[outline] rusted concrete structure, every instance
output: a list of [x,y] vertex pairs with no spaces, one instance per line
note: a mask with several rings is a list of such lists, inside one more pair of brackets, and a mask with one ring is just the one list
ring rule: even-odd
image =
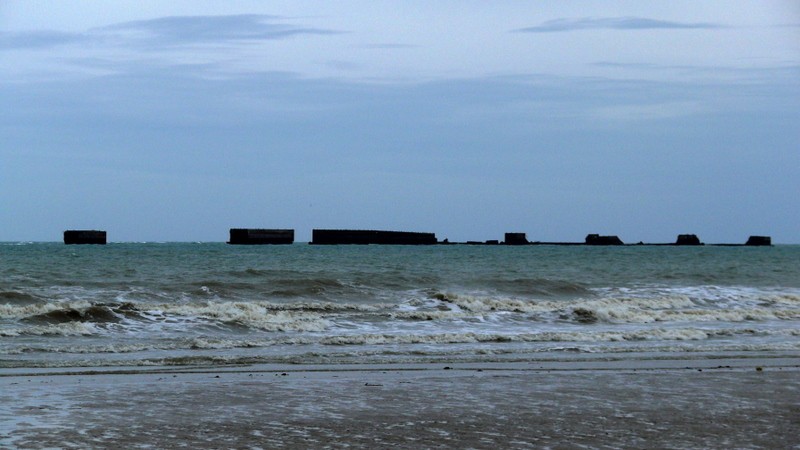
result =
[[294,229],[255,229],[233,228],[230,231],[230,239],[227,244],[242,245],[251,245],[292,244],[294,241]]
[[585,239],[585,245],[624,245],[623,241],[617,236],[613,235],[606,236],[602,236],[598,234],[588,234]]
[[65,230],[63,236],[65,244],[90,244],[103,245],[107,244],[107,232],[99,230]]
[[312,232],[312,240],[311,244],[320,245],[334,245],[357,244],[364,245],[369,244],[392,245],[430,245],[437,244],[437,240],[434,233],[369,230],[343,230],[321,229],[314,229]]
[[700,240],[696,235],[692,234],[682,234],[678,235],[677,239],[674,245],[680,245],[678,246],[687,245],[703,245]]
[[504,240],[504,245],[525,245],[529,244],[525,233],[514,232],[512,233],[505,233]]
[[749,246],[770,246],[772,245],[770,236],[750,236],[744,245]]

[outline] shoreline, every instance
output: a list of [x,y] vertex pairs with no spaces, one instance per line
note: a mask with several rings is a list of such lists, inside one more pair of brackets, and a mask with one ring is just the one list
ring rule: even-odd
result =
[[441,357],[416,360],[390,359],[383,360],[371,359],[356,362],[351,358],[324,361],[314,360],[307,362],[296,360],[268,360],[260,361],[247,358],[240,362],[201,361],[176,363],[149,361],[144,364],[128,361],[110,361],[104,360],[88,361],[74,365],[43,365],[31,364],[5,365],[0,368],[0,379],[11,377],[118,375],[189,373],[283,372],[360,372],[382,370],[413,371],[439,370],[445,367],[460,370],[558,371],[609,370],[626,370],[639,371],[665,369],[711,369],[723,367],[731,368],[780,367],[800,366],[800,351],[794,350],[774,351],[726,352],[642,352],[620,353],[576,353],[567,355],[554,353],[524,354],[508,354],[500,359]]
[[626,447],[789,448],[800,445],[800,358],[673,359],[661,360],[495,363],[327,365],[268,365],[225,367],[164,367],[141,370],[39,371],[4,373],[0,377],[0,445],[15,448],[149,448],[332,448],[419,447],[526,448],[546,446]]
[[718,369],[723,368],[753,370],[757,368],[800,369],[800,352],[781,351],[773,354],[743,355],[706,354],[696,355],[685,354],[679,355],[673,354],[645,357],[638,357],[631,355],[620,356],[608,354],[602,356],[568,359],[546,358],[522,361],[435,361],[419,362],[321,363],[302,364],[294,363],[263,363],[222,365],[218,364],[125,366],[28,367],[0,368],[0,379],[14,377],[126,375],[210,373],[244,373],[298,372],[307,373],[395,371],[404,372],[450,370],[473,371],[477,370],[525,372],[634,371]]

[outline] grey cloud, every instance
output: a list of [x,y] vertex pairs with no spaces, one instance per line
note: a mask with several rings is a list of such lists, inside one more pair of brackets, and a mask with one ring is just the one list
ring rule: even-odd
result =
[[636,17],[618,17],[614,18],[601,18],[557,19],[544,22],[540,25],[514,30],[515,32],[537,33],[562,32],[597,29],[628,30],[663,29],[709,29],[722,28],[720,24],[706,23],[686,23]]
[[800,73],[800,64],[769,67],[740,67],[732,65],[731,66],[683,65],[669,65],[646,63],[634,63],[607,61],[598,61],[590,65],[599,67],[661,71],[680,71],[684,73],[704,74],[717,79],[724,77],[733,76],[737,79],[742,80],[749,80],[766,77],[774,82],[778,80],[797,80]]
[[265,40],[276,40],[302,35],[327,35],[344,33],[341,31],[310,27],[304,27],[282,22],[280,17],[265,15],[230,15],[226,16],[177,16],[138,21],[126,22],[88,30],[84,33],[73,33],[50,30],[17,32],[0,32],[0,50],[49,48],[70,44],[121,42],[168,45],[207,43],[224,43]]
[[592,63],[592,65],[602,67],[612,67],[635,68],[649,68],[656,67],[656,65],[651,63],[623,63],[611,61],[597,61],[599,62]]
[[102,28],[103,32],[142,32],[146,34],[146,38],[161,42],[189,44],[193,43],[224,42],[252,40],[270,40],[281,39],[299,35],[322,35],[339,34],[339,31],[320,28],[304,27],[278,22],[279,17],[266,15],[230,15],[226,16],[177,16],[121,23]]
[[27,31],[25,32],[0,32],[0,49],[28,49],[47,48],[59,45],[80,42],[89,38],[84,34],[54,31]]
[[381,50],[386,49],[406,49],[417,48],[420,46],[416,45],[393,43],[381,43],[379,44],[371,44],[362,46],[362,48],[371,49],[377,49]]

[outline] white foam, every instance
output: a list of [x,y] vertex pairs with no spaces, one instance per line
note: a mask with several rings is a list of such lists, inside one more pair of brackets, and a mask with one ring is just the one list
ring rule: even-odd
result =
[[212,302],[199,305],[161,305],[160,313],[170,315],[174,314],[216,320],[224,322],[235,322],[250,327],[268,331],[322,331],[331,326],[331,322],[323,318],[321,314],[312,312],[300,311],[271,310],[258,303],[234,302]]
[[610,323],[695,322],[717,321],[726,322],[737,322],[757,320],[795,320],[800,318],[800,304],[794,294],[774,294],[756,290],[706,288],[702,289],[690,289],[661,290],[657,294],[648,288],[646,295],[635,296],[630,292],[606,292],[599,298],[579,298],[556,300],[542,300],[484,295],[450,294],[442,295],[438,308],[424,302],[415,306],[410,302],[391,315],[396,318],[426,320],[460,319],[467,317],[482,319],[507,313],[536,315],[539,320],[556,319],[575,319],[574,312],[579,311],[586,315],[580,321],[597,320]]
[[83,310],[92,306],[90,302],[86,301],[77,301],[75,302],[58,302],[22,305],[0,304],[0,319],[18,319],[45,314],[58,310],[69,309]]
[[325,345],[368,345],[391,344],[435,344],[497,342],[578,342],[587,343],[633,341],[687,341],[704,340],[724,336],[761,334],[767,336],[797,336],[796,330],[763,330],[741,329],[737,330],[689,327],[683,328],[654,328],[622,330],[572,331],[550,331],[530,333],[479,333],[475,332],[455,333],[407,334],[372,334],[368,333],[348,335],[329,336],[320,338],[318,342]]
[[92,325],[80,322],[69,322],[57,324],[36,326],[32,326],[21,328],[16,328],[0,329],[0,336],[7,337],[13,337],[26,335],[49,336],[72,336],[91,335],[96,333],[96,329]]

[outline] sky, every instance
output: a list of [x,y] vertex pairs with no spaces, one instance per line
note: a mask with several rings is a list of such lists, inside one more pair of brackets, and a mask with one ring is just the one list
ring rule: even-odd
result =
[[59,241],[65,229],[107,229],[109,241],[225,241],[232,227],[295,229],[297,241],[309,241],[312,228],[351,228],[433,232],[452,241],[502,239],[505,232],[525,232],[530,241],[582,241],[587,233],[614,234],[626,242],[673,242],[678,234],[693,233],[708,243],[743,243],[749,235],[770,235],[775,243],[800,243],[800,1],[545,2],[425,1],[30,1],[0,0],[0,241]]

